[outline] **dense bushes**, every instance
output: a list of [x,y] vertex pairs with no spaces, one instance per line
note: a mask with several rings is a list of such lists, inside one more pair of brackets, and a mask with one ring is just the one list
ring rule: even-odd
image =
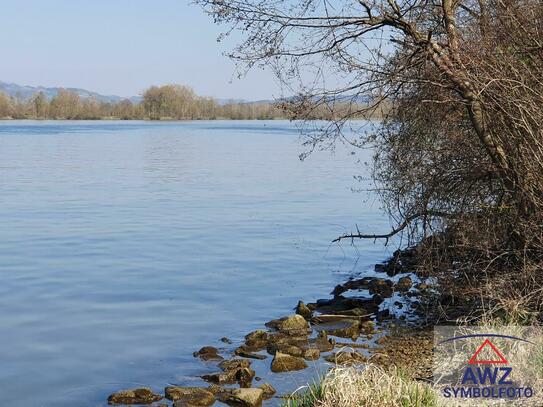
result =
[[[445,238],[432,240],[421,260],[421,268],[428,272],[439,274],[450,282],[455,275],[455,284],[443,284],[457,296],[470,294],[479,299],[479,311],[488,310],[509,314],[521,314],[522,320],[538,318],[542,309],[543,253],[543,88],[543,5],[538,1],[509,1],[492,0],[485,3],[487,19],[458,19],[457,71],[450,77],[431,61],[423,60],[411,65],[405,74],[413,80],[394,96],[394,106],[384,124],[377,132],[378,151],[374,174],[390,214],[401,223],[406,219],[412,219],[404,228],[412,243],[416,243],[426,236],[438,233]],[[470,91],[476,92],[477,112],[470,105],[471,101],[454,81],[455,76],[470,84]],[[391,63],[390,69],[396,69],[407,57],[407,50],[402,50]]]

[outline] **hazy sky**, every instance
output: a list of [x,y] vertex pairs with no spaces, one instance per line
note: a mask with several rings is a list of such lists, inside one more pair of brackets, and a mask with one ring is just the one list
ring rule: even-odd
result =
[[105,94],[128,96],[136,95],[149,86],[155,84],[178,83],[192,86],[198,94],[222,98],[258,99],[281,95],[272,74],[264,71],[255,71],[240,80],[236,78],[234,64],[221,54],[228,49],[227,44],[217,43],[216,38],[220,30],[197,6],[189,4],[187,0],[2,0],[0,10],[0,25],[2,32],[0,43],[0,81],[29,85],[79,87]]

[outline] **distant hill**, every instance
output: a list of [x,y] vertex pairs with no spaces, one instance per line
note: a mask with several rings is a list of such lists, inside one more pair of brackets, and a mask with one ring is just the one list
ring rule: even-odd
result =
[[[26,86],[10,83],[0,81],[0,91],[10,96],[15,97],[19,96],[24,100],[28,99],[38,92],[43,92],[49,100],[56,96],[59,90],[63,89],[77,93],[82,99],[93,98],[101,102],[107,102],[116,103],[122,100],[127,99],[134,103],[139,103],[143,100],[141,96],[134,96],[126,98],[114,95],[105,95],[79,88],[68,88],[35,86]],[[270,99],[251,101],[243,99],[214,99],[221,106],[233,103],[238,104],[256,105],[263,104],[272,104],[281,100],[288,101],[295,100],[295,96],[275,100]],[[355,95],[343,95],[337,97],[336,100],[344,102],[354,102],[362,104],[367,104],[371,100],[367,97]],[[333,99],[328,97],[330,101]]]
[[127,98],[114,95],[105,95],[79,88],[69,88],[33,86],[25,86],[12,83],[8,83],[0,81],[0,91],[12,97],[21,97],[24,101],[28,99],[38,92],[43,92],[48,99],[51,99],[58,94],[59,90],[64,89],[78,94],[82,99],[93,98],[99,101],[116,103],[124,99],[128,99],[134,103],[138,103],[143,99],[139,96],[135,96]]

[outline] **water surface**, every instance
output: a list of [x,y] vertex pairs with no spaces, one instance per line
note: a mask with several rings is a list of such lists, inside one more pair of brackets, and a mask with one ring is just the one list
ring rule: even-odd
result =
[[[364,170],[358,162],[368,160],[366,152],[340,147],[335,154],[319,151],[303,162],[297,158],[302,151],[296,127],[289,122],[226,122],[145,123],[141,122],[0,122],[0,390],[3,406],[101,406],[110,392],[144,384],[160,391],[167,384],[201,384],[193,377],[216,370],[191,357],[193,351],[204,345],[225,346],[218,340],[225,335],[237,341],[267,320],[288,314],[299,298],[309,301],[326,297],[335,284],[354,274],[362,273],[388,254],[380,243],[362,242],[356,246],[330,244],[331,239],[357,224],[366,230],[386,230],[388,224],[373,196],[352,191],[365,186],[352,179]],[[307,378],[284,375],[278,389],[288,391]]]

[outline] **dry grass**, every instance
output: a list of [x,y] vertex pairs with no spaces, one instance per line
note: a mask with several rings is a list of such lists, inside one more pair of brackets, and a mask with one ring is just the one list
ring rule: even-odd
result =
[[317,391],[312,389],[302,396],[294,397],[286,402],[286,406],[291,407],[353,407],[357,406],[370,407],[437,407],[438,403],[436,394],[429,385],[411,379],[399,369],[386,370],[374,365],[368,365],[362,369],[354,367],[342,368],[335,368],[325,377]]

